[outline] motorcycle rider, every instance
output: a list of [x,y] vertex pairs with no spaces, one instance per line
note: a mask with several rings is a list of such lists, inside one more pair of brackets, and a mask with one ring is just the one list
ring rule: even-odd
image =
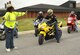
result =
[[77,21],[77,16],[74,11],[71,11],[70,15],[68,16],[71,17],[72,17],[72,22],[76,23],[75,24],[75,28],[78,33]]
[[42,10],[41,12],[40,10],[38,13],[38,16],[36,20],[40,19],[38,20],[41,21],[42,21],[44,17],[43,14]]
[[53,10],[52,9],[48,9],[47,14],[48,15],[44,18],[50,20],[51,23],[56,22],[54,25],[56,31],[55,34],[57,42],[58,43],[59,43],[59,39],[58,32],[58,28],[56,16],[53,14]]
[[[43,13],[44,12],[40,11],[38,13],[38,17],[34,20],[37,21],[35,20],[39,20],[39,23],[43,20],[44,16],[43,17]],[[37,36],[38,32],[38,28],[37,30],[38,27],[35,27],[35,36]]]

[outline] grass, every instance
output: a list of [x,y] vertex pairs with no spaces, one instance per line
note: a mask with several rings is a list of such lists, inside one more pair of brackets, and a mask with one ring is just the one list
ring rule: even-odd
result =
[[32,30],[34,29],[33,23],[33,19],[22,19],[17,21],[19,22],[18,27],[19,31],[23,31]]
[[[22,19],[18,20],[18,30],[20,31],[24,31],[33,30],[34,29],[33,22],[34,19],[28,18],[24,18],[26,19]],[[64,19],[60,18],[56,19],[59,21],[62,21],[64,27],[65,25],[66,27],[66,21]],[[3,21],[0,16],[0,23]]]
[[65,19],[63,18],[59,18],[56,20],[61,21],[62,21],[62,25],[65,26],[67,25],[67,23]]
[[[19,31],[23,31],[32,30],[34,29],[33,23],[33,19],[32,19],[26,18],[28,19],[24,19],[18,20],[19,23],[18,27]],[[56,20],[61,21],[62,21],[64,27],[65,25],[66,27],[66,21],[64,19],[60,18]]]
[[[33,19],[29,18],[25,19],[27,18],[18,20],[18,30],[20,31],[24,31],[33,30],[34,28],[33,23]],[[0,16],[0,23],[3,21]]]

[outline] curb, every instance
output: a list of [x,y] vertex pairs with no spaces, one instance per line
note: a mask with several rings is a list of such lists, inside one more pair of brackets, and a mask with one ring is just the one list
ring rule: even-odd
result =
[[60,28],[63,29],[67,28],[67,26],[66,26],[64,27]]
[[29,30],[31,31],[26,31],[18,32],[19,35],[30,34],[30,33],[34,33],[34,30]]
[[[18,32],[19,35],[27,34],[34,33],[34,30],[29,30],[31,31],[26,31]],[[68,27],[66,26],[67,27],[63,27],[60,29],[64,29]]]
[[[34,33],[34,30],[29,30],[31,31],[26,31],[18,32],[19,35],[27,34]],[[62,29],[66,29],[68,27],[66,26],[64,27],[60,28]],[[78,28],[80,28],[80,25],[78,25]]]

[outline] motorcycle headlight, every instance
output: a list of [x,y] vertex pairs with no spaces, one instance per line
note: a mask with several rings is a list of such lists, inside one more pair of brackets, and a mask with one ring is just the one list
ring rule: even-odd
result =
[[44,26],[40,27],[43,28],[44,28]]
[[68,21],[68,23],[71,23],[71,21]]

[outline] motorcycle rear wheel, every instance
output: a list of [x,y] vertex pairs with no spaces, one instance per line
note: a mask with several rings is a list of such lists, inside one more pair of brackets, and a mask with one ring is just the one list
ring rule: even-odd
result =
[[5,35],[2,35],[1,33],[0,40],[3,41],[6,39]]

